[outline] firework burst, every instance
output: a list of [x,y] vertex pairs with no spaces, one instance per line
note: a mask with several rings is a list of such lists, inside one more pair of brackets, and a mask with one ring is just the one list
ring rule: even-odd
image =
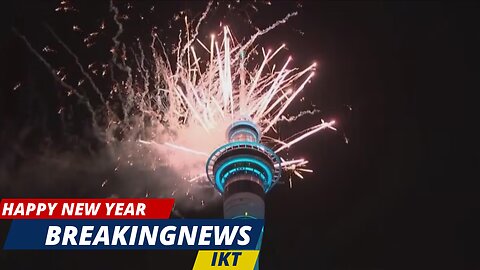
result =
[[[29,47],[52,72],[57,81],[71,93],[75,94],[87,107],[92,116],[92,125],[98,136],[110,146],[122,145],[128,154],[117,158],[132,166],[141,161],[148,163],[151,169],[166,166],[175,170],[180,176],[178,180],[190,183],[200,183],[206,181],[205,163],[210,153],[226,142],[225,132],[230,124],[239,119],[248,119],[257,124],[262,133],[261,142],[271,148],[280,155],[295,144],[324,129],[334,129],[334,121],[318,120],[318,124],[304,129],[285,139],[274,129],[279,122],[291,122],[304,115],[317,114],[318,110],[300,112],[295,116],[285,117],[286,111],[304,89],[315,74],[316,63],[311,63],[303,68],[293,67],[293,57],[281,58],[285,50],[285,43],[273,50],[261,48],[256,43],[257,39],[298,14],[293,12],[264,29],[259,29],[248,38],[238,39],[227,25],[223,25],[217,32],[204,41],[198,37],[204,22],[211,11],[213,3],[210,2],[203,13],[193,23],[183,14],[184,28],[179,30],[178,40],[174,49],[170,51],[153,28],[148,42],[139,41],[128,46],[119,40],[123,33],[126,14],[122,14],[112,2],[109,9],[113,15],[115,34],[112,38],[111,57],[109,64],[90,64],[86,69],[79,59],[53,30],[48,28],[60,45],[75,61],[76,66],[81,73],[81,78],[70,83],[64,72],[58,73],[40,53],[34,49],[25,37],[20,34]],[[306,168],[308,160],[300,159],[282,160],[282,170],[289,171],[291,187],[292,176],[303,178],[302,173],[311,173],[311,169]],[[101,107],[93,106],[88,97],[77,88],[87,83],[101,102]],[[97,84],[94,77],[99,75],[111,78],[111,87],[107,95]],[[91,47],[100,32],[106,28],[103,21],[100,30],[86,35],[84,41],[87,47]],[[76,9],[69,2],[63,1],[57,11],[65,12]],[[72,31],[81,32],[81,27],[75,24]],[[55,52],[49,46],[42,51]]]

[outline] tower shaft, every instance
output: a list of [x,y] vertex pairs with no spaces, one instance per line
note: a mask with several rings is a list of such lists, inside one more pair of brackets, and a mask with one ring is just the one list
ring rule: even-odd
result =
[[[281,165],[279,157],[269,148],[259,143],[261,135],[260,131],[256,125],[250,121],[243,120],[232,123],[227,132],[227,139],[230,142],[222,146],[212,153],[207,162],[206,170],[209,179],[223,196],[223,206],[224,218],[229,219],[235,219],[239,218],[248,219],[264,219],[265,215],[265,204],[264,200],[266,192],[277,182],[281,174]],[[256,247],[260,250],[261,236]],[[258,259],[255,268],[258,269]]]

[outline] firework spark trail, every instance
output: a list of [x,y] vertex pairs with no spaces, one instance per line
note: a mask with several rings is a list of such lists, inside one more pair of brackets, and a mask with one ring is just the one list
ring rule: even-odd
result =
[[[113,19],[118,28],[115,34],[112,39],[114,46],[111,50],[112,54],[112,63],[116,66],[122,71],[126,72],[127,74],[126,86],[131,88],[133,83],[132,70],[125,62],[125,58],[121,57],[122,63],[118,62],[118,53],[121,45],[121,50],[124,55],[125,53],[125,44],[122,44],[119,40],[120,35],[124,32],[123,25],[120,21],[119,12],[118,8],[113,4],[113,0],[110,0],[110,12],[113,12]],[[128,91],[126,96],[118,95],[118,96],[122,102],[122,108],[124,117],[124,121],[127,121],[127,117],[128,113],[132,107],[133,93],[132,91]],[[114,70],[112,64],[111,71],[111,75],[112,81],[118,84],[114,76]]]
[[[209,1],[205,10],[202,14],[196,26],[192,36],[191,38],[183,48],[181,54],[180,54],[178,59],[180,59],[181,60],[186,52],[188,50],[192,47],[191,46],[196,39],[198,35],[199,29],[203,21],[206,17],[208,14],[213,3],[213,1]],[[187,20],[187,17],[185,17],[185,20]],[[179,70],[177,68],[177,74]],[[187,26],[188,28],[188,24],[186,22]],[[187,33],[188,35],[188,30]],[[179,65],[178,68],[180,67]]]
[[205,174],[201,174],[192,178],[187,180],[189,182],[193,182],[200,179],[207,177],[208,176],[204,173]]
[[45,66],[49,70],[56,81],[66,89],[67,89],[76,95],[79,99],[87,108],[91,115],[92,123],[94,130],[96,134],[101,134],[96,118],[96,114],[92,106],[87,98],[79,93],[76,89],[66,82],[60,78],[58,76],[55,70],[45,58],[40,54],[38,52],[31,44],[25,36],[20,33],[13,27],[12,31],[25,42],[30,52],[32,52]]
[[116,33],[113,37],[112,39],[114,43],[114,47],[112,50],[112,54],[113,54],[112,58],[112,62],[116,64],[118,68],[119,68],[124,71],[129,72],[131,71],[130,67],[121,64],[117,62],[118,54],[118,50],[121,44],[122,43],[118,40],[120,36],[123,32],[123,25],[119,20],[119,11],[117,7],[113,4],[113,0],[111,0],[110,3],[110,11],[114,13],[113,18],[113,19],[116,24],[118,28]]
[[329,128],[333,130],[337,130],[333,127],[333,124],[335,124],[335,121],[331,121],[329,122],[320,124],[311,128],[312,130],[298,137],[282,146],[276,150],[275,149],[275,153],[277,153],[281,151],[286,148],[288,148],[302,140],[324,129]]
[[309,110],[303,111],[299,113],[296,115],[287,117],[282,115],[283,116],[279,119],[278,119],[277,123],[280,122],[293,122],[297,120],[297,119],[306,115],[314,115],[321,112],[320,110],[316,109],[312,110]]
[[288,98],[286,102],[274,118],[265,129],[263,132],[268,132],[270,128],[274,125],[283,113],[288,107],[290,104],[295,98],[303,89],[311,77],[313,77],[314,73],[312,72],[308,77],[294,93]]
[[45,25],[45,26],[49,31],[56,39],[62,46],[74,59],[76,64],[82,73],[87,79],[92,87],[93,88],[103,104],[110,111],[109,105],[106,103],[100,90],[95,83],[89,74],[85,70],[78,57],[63,41],[53,30],[51,27],[46,24]]
[[284,19],[279,20],[273,24],[269,27],[265,29],[257,31],[257,32],[250,37],[249,41],[244,44],[240,49],[240,50],[244,50],[252,45],[255,40],[259,37],[265,34],[274,29],[278,26],[282,24],[284,24],[292,17],[298,15],[298,13],[297,12],[293,12],[288,14],[283,18]]
[[281,163],[282,168],[283,167],[287,167],[293,165],[297,165],[302,164],[306,161],[303,159],[294,159],[296,160],[284,161],[284,159]]

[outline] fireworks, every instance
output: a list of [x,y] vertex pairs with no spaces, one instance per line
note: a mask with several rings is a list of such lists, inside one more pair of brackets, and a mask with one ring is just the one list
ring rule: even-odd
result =
[[[203,24],[212,8],[212,3],[208,4],[205,10],[194,23],[183,14],[184,28],[179,30],[178,40],[174,49],[170,51],[153,28],[149,40],[145,42],[139,40],[134,44],[125,44],[120,41],[128,15],[120,13],[118,8],[111,2],[110,9],[113,15],[115,34],[112,38],[113,47],[109,50],[112,58],[109,64],[90,63],[85,70],[82,62],[53,31],[49,29],[60,45],[73,59],[82,76],[70,82],[63,69],[54,70],[41,54],[35,53],[70,94],[73,93],[83,101],[92,115],[92,124],[97,135],[111,147],[128,147],[127,161],[129,166],[147,162],[153,170],[164,165],[173,168],[180,176],[178,180],[193,183],[205,181],[205,163],[210,153],[226,142],[225,134],[227,126],[239,119],[248,119],[257,124],[262,133],[261,142],[279,154],[312,135],[325,129],[335,130],[333,121],[318,120],[319,124],[307,128],[285,139],[280,139],[284,134],[277,134],[275,127],[281,121],[291,122],[302,116],[317,114],[319,110],[303,111],[294,116],[286,117],[285,113],[291,104],[296,101],[315,74],[316,63],[311,63],[303,68],[293,67],[293,57],[284,57],[285,43],[274,49],[259,48],[256,44],[257,39],[285,23],[298,13],[293,12],[264,29],[258,30],[247,39],[237,39],[228,26],[224,25],[206,40],[199,37]],[[282,160],[281,168],[302,179],[302,173],[313,172],[306,167],[308,161],[303,159]],[[100,107],[94,106],[88,96],[77,88],[87,86],[86,82],[101,103]],[[111,89],[105,90],[98,86],[93,75],[111,78]],[[83,41],[87,47],[92,47],[100,32],[91,32],[84,37]],[[63,1],[56,11],[76,10],[70,3]],[[81,32],[79,25],[72,25],[73,32]],[[103,32],[107,26],[103,20],[100,28]],[[42,52],[54,52],[47,45]],[[34,50],[25,37],[21,36],[26,42],[29,48]],[[141,158],[134,157],[138,152]],[[108,182],[104,180],[102,187]]]

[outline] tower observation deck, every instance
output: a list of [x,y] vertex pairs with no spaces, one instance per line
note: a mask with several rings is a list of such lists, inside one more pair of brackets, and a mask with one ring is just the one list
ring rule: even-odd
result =
[[250,218],[263,219],[265,211],[264,196],[275,184],[279,179],[281,175],[281,160],[272,150],[264,145],[259,143],[261,135],[259,128],[251,121],[242,119],[231,124],[227,131],[227,135],[228,143],[220,147],[212,153],[207,162],[206,169],[208,178],[223,196],[223,206],[224,218]]

